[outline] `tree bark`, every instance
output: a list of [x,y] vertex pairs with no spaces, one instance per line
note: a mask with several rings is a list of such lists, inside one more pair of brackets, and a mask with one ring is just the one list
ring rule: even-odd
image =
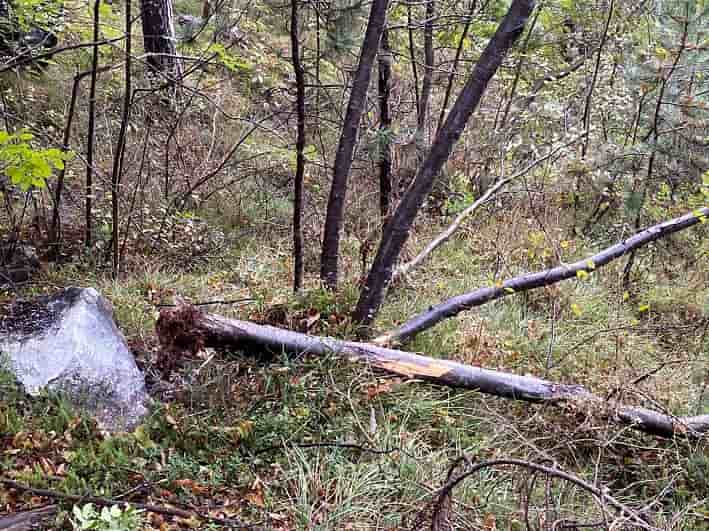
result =
[[172,309],[163,309],[156,325],[156,331],[163,350],[163,355],[176,357],[195,354],[204,347],[225,348],[249,348],[258,347],[280,353],[284,351],[297,354],[334,355],[353,362],[367,363],[374,367],[399,376],[423,380],[439,385],[456,388],[471,389],[489,395],[528,402],[555,404],[573,403],[587,405],[589,410],[603,417],[647,433],[667,437],[684,434],[698,435],[709,430],[709,415],[679,418],[647,409],[614,404],[597,397],[580,385],[558,383],[531,376],[524,376],[462,364],[370,344],[313,336],[201,312],[194,307],[183,303]]
[[378,70],[378,88],[380,116],[379,162],[380,215],[383,224],[387,218],[391,207],[391,193],[392,189],[391,176],[392,161],[391,152],[391,117],[389,111],[389,104],[391,84],[391,66],[393,58],[390,48],[387,29],[385,29],[382,35],[379,55]]
[[491,287],[482,288],[447,300],[414,317],[395,330],[374,340],[378,344],[387,344],[404,341],[448,318],[453,317],[462,312],[509,295],[553,284],[571,278],[590,273],[620,257],[654,241],[706,221],[709,216],[709,207],[703,207],[681,217],[673,219],[651,227],[592,256],[568,265],[563,265],[542,271],[519,276]]
[[374,0],[371,9],[357,69],[354,79],[334,164],[333,179],[328,202],[323,241],[321,260],[321,278],[329,289],[336,289],[339,273],[339,251],[340,235],[343,223],[347,183],[357,139],[361,117],[363,112],[373,64],[376,57],[385,23],[388,0]]
[[10,43],[12,40],[12,36],[15,30],[15,25],[10,16],[10,8],[8,0],[0,0],[0,51],[3,53],[7,53],[10,49]]
[[179,78],[181,69],[180,63],[177,57],[172,0],[141,0],[141,17],[145,52],[148,53],[147,62],[153,70],[166,75],[173,80]]
[[[411,64],[416,112],[420,112],[420,101],[417,64],[416,59],[416,51],[413,33],[412,8],[412,1],[407,1],[407,29],[409,49],[409,56]],[[418,115],[417,117],[417,124],[418,122]]]
[[407,239],[414,220],[419,210],[432,188],[435,180],[460,137],[470,117],[476,108],[490,80],[498,69],[507,53],[524,29],[525,24],[534,7],[534,0],[514,0],[508,12],[482,54],[463,90],[437,136],[425,160],[389,222],[383,235],[378,251],[353,315],[353,320],[363,325],[370,324],[378,312],[392,277],[394,266]]
[[[60,250],[61,231],[60,222],[61,222],[60,215],[61,201],[66,171],[66,165],[64,165],[58,174],[54,197],[54,203],[52,215],[52,222],[49,235],[49,242],[53,246],[52,253],[54,257],[58,257]],[[80,86],[81,80],[90,74],[93,77],[97,76],[99,72],[93,69],[88,71],[80,72],[74,76],[72,90],[63,137],[62,149],[67,152],[70,147],[70,141],[71,131],[75,114],[75,108]],[[106,71],[107,67],[103,67],[102,71]]]
[[[600,69],[602,53],[608,38],[610,23],[614,14],[614,0],[610,0],[610,4],[605,24],[597,54],[596,62],[593,74],[586,97],[582,121],[584,125],[584,129],[588,131],[590,127],[592,104],[592,100]],[[582,146],[581,158],[585,159],[587,152],[590,134]]]
[[529,44],[541,10],[538,10],[530,25],[529,30],[522,46],[521,55],[518,60],[513,81],[503,114],[499,124],[495,123],[495,130],[501,129],[505,126],[513,102],[516,94],[518,85],[521,77],[522,69],[524,65]]
[[293,234],[294,279],[293,288],[296,293],[301,289],[303,280],[303,235],[302,226],[303,192],[305,161],[304,153],[306,140],[305,135],[305,74],[301,61],[300,52],[298,22],[299,17],[298,10],[298,0],[291,0],[291,52],[296,84],[297,137],[296,142],[296,172],[294,180]]
[[[660,88],[655,108],[652,127],[643,140],[647,142],[652,134],[652,148],[642,189],[640,205],[636,214],[634,223],[636,230],[641,226],[642,213],[645,203],[647,195],[652,179],[654,165],[658,151],[660,113],[667,85],[676,71],[683,53],[686,48],[689,28],[689,12],[687,11],[685,15],[683,29],[680,46],[670,69],[667,73],[662,76]],[[626,290],[630,288],[631,273],[635,259],[635,252],[632,252],[628,258],[623,273],[623,285]],[[633,182],[632,192],[635,193],[636,186],[637,182]],[[688,2],[685,9],[689,10]]]
[[47,529],[45,526],[50,525],[49,520],[54,517],[58,510],[58,505],[48,505],[37,509],[22,511],[15,514],[11,514],[0,517],[0,530],[11,531],[30,531],[34,529],[38,529],[41,527]]

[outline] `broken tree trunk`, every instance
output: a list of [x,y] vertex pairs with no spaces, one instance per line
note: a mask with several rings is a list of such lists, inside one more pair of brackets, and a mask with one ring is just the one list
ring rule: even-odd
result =
[[383,345],[403,342],[447,319],[455,316],[462,312],[506,296],[550,285],[583,274],[588,274],[622,256],[652,242],[705,221],[709,216],[709,207],[703,207],[681,217],[666,221],[637,233],[631,237],[608,248],[594,255],[571,264],[558,266],[547,270],[522,275],[500,283],[494,286],[483,288],[448,299],[409,320],[395,330],[377,338],[374,343]]
[[272,351],[302,354],[333,355],[355,362],[366,363],[392,374],[426,381],[443,386],[476,390],[484,394],[529,402],[557,404],[572,403],[587,405],[587,410],[646,433],[667,437],[683,434],[697,436],[709,430],[709,415],[690,417],[678,417],[642,408],[610,403],[592,394],[581,385],[556,383],[531,376],[523,376],[463,364],[369,344],[308,335],[278,328],[241,321],[203,312],[192,306],[183,303],[174,308],[162,310],[155,328],[163,349],[163,357],[179,358],[185,354],[194,354],[203,347],[230,348],[258,347]]

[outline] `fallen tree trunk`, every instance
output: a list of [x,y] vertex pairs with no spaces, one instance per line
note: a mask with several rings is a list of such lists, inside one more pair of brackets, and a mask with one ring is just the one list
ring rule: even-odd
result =
[[227,318],[203,312],[194,307],[183,303],[172,309],[163,309],[156,325],[156,331],[163,349],[162,356],[176,358],[189,354],[194,354],[204,347],[225,348],[240,348],[255,346],[273,351],[301,354],[334,355],[355,362],[363,362],[392,374],[426,381],[443,386],[475,390],[488,395],[530,402],[555,404],[574,403],[589,411],[646,433],[667,437],[682,434],[697,436],[709,430],[709,415],[690,417],[678,417],[642,408],[609,403],[594,395],[580,385],[556,383],[531,376],[524,376],[462,364],[457,362],[432,358],[376,345],[308,335],[282,329]]
[[395,330],[375,339],[374,343],[384,345],[403,342],[443,321],[471,308],[482,305],[505,296],[546,286],[583,274],[589,274],[616,259],[647,244],[705,221],[709,215],[709,207],[703,207],[681,217],[666,221],[646,229],[621,242],[614,245],[594,255],[571,264],[559,266],[539,272],[525,274],[511,279],[494,286],[480,289],[448,299],[409,320]]

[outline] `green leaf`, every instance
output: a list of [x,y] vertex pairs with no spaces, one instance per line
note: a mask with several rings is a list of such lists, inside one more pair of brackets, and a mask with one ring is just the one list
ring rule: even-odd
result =
[[4,166],[4,173],[9,177],[12,184],[20,187],[22,191],[27,191],[31,188],[45,188],[46,180],[52,176],[53,170],[60,170],[64,168],[64,161],[70,159],[72,155],[57,148],[42,149],[28,143],[35,138],[31,132],[23,131],[12,135],[6,131],[0,131],[0,167]]

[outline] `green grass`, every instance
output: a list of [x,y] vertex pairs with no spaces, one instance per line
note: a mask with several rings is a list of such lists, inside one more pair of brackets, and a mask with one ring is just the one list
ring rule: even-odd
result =
[[[159,503],[169,491],[173,500],[200,507],[215,497],[238,500],[231,512],[253,522],[269,512],[277,525],[298,529],[390,528],[412,523],[441,483],[452,460],[464,452],[476,461],[503,456],[552,461],[583,478],[595,477],[628,503],[654,497],[672,477],[676,487],[662,501],[661,517],[709,497],[705,480],[706,456],[704,447],[647,438],[584,414],[489,398],[472,391],[459,391],[390,378],[331,357],[263,358],[259,352],[206,353],[199,359],[186,362],[174,379],[178,395],[154,410],[136,433],[105,438],[91,421],[77,417],[63,401],[50,397],[30,401],[5,378],[2,382],[2,433],[21,451],[3,455],[2,470],[25,482],[62,491],[117,496],[143,483],[150,485],[148,499]],[[649,395],[682,414],[708,411],[705,384],[708,341],[699,325],[705,320],[707,288],[701,275],[688,284],[662,281],[662,273],[643,273],[632,294],[626,297],[618,284],[622,263],[584,280],[570,280],[550,290],[511,296],[449,320],[419,336],[405,348],[433,356],[585,385],[601,395],[622,389],[632,380],[675,358],[692,363],[670,363],[638,386],[646,394],[627,394],[626,401],[642,404]],[[117,282],[80,268],[49,271],[51,286],[80,283],[95,286],[114,303],[116,317],[131,344],[147,345],[146,363],[152,360],[156,303],[170,303],[176,294],[194,301],[253,298],[247,305],[218,305],[210,310],[230,316],[261,319],[296,328],[313,317],[311,332],[350,338],[354,331],[347,317],[358,295],[354,280],[347,277],[337,295],[322,289],[312,277],[302,295],[290,293],[286,241],[272,240],[266,248],[257,237],[230,251],[221,262],[186,271],[157,266],[133,269]],[[492,251],[478,246],[486,235],[461,236],[391,293],[375,327],[386,330],[436,301],[490,284]],[[456,520],[462,528],[478,529],[493,517],[502,528],[525,529],[518,511],[523,475],[519,470],[501,469],[482,473],[455,490]],[[551,484],[559,513],[592,519],[598,514],[586,495]],[[530,499],[534,518],[543,519],[545,489],[536,485]],[[538,266],[526,255],[506,267],[505,278]],[[706,505],[699,504],[683,528],[696,530]],[[45,461],[60,469],[61,475],[47,475]],[[314,448],[298,446],[324,442],[332,445]],[[391,451],[383,455],[367,452],[369,448]]]

